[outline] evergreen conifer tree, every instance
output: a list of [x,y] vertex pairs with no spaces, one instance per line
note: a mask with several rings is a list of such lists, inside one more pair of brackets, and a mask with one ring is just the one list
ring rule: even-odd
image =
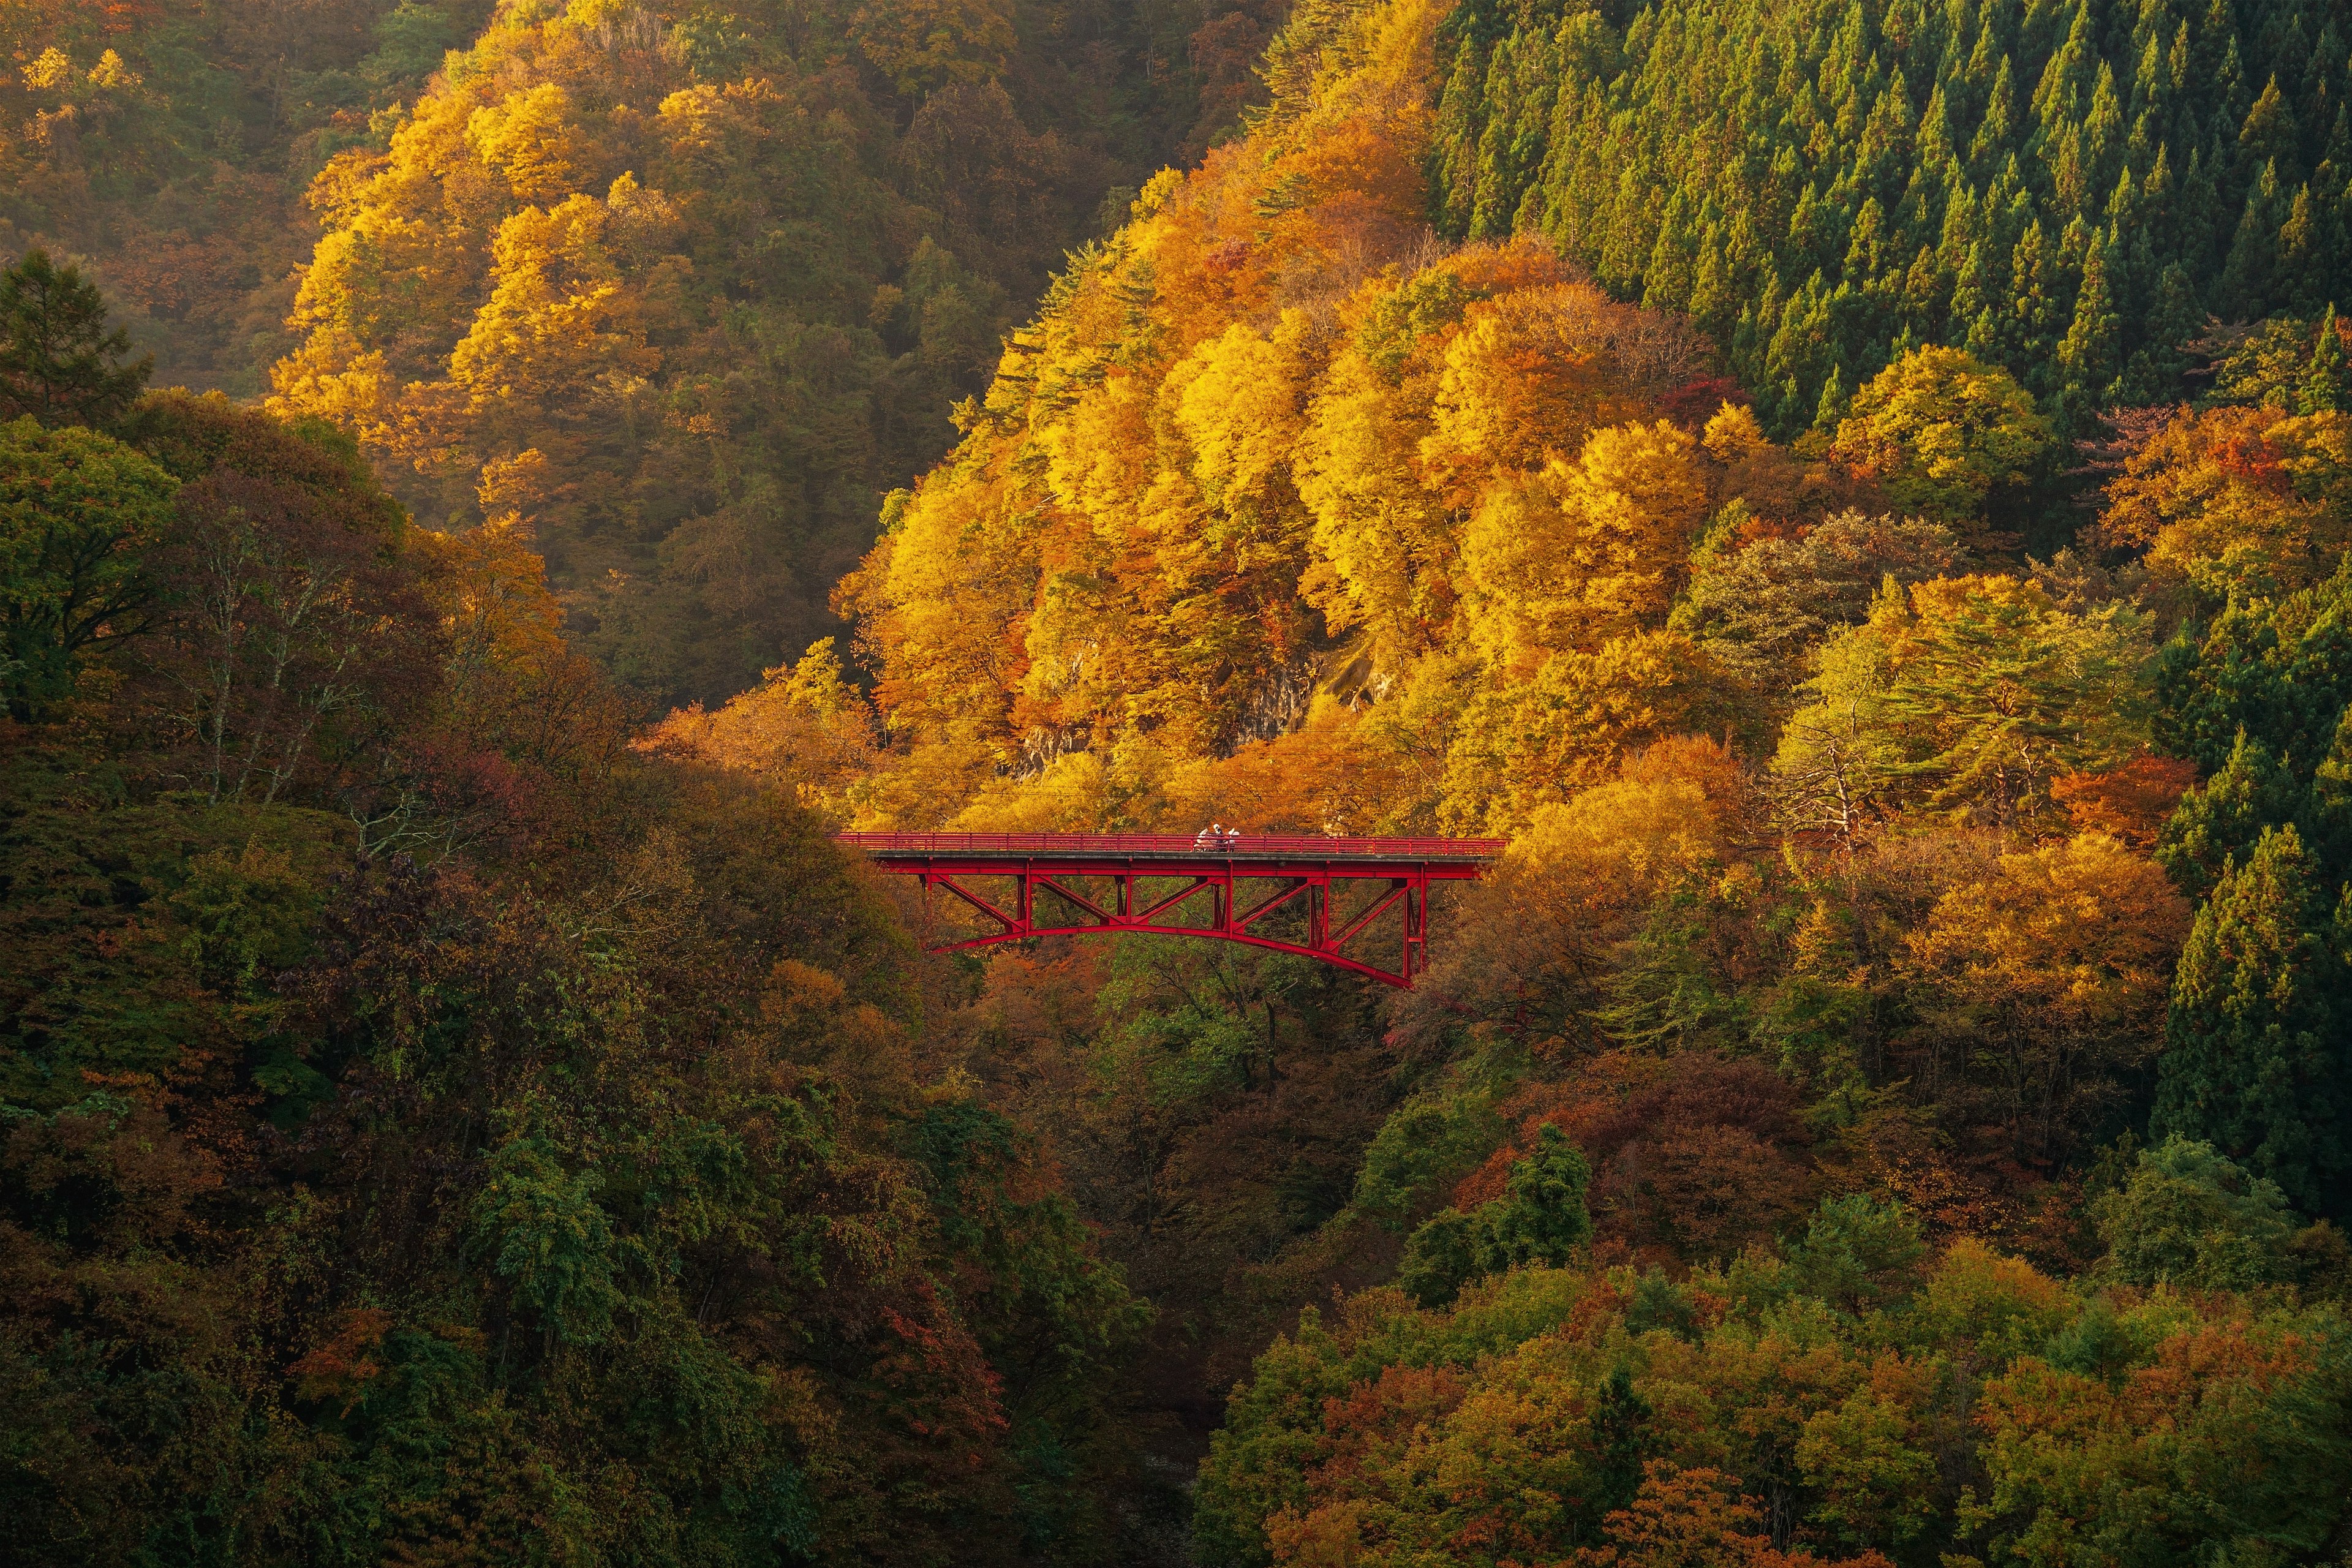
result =
[[2331,301],[2322,318],[2309,366],[2297,388],[2297,410],[2305,415],[2352,410],[2352,382],[2347,382],[2347,374],[2352,374],[2339,330],[2335,307]]
[[[2184,348],[2210,316],[2253,322],[2286,310],[2307,318],[2343,292],[2345,174],[2352,147],[2333,25],[2301,0],[2272,0],[2244,15],[2224,3],[2189,16],[2096,0],[1915,10],[1908,0],[1760,6],[1732,0],[1656,0],[1584,15],[1571,49],[1531,19],[1485,9],[1494,41],[1453,45],[1431,163],[1442,226],[1456,237],[1538,227],[1611,289],[1664,308],[1691,308],[1756,397],[1758,415],[1776,439],[1792,439],[1821,418],[1832,375],[1848,391],[1909,345],[1955,346],[2009,370],[2070,436],[2104,405],[2177,400]],[[1703,236],[1720,225],[1727,253],[1720,271]],[[1827,305],[1832,341],[1822,344],[1815,306]]]
[[1481,1207],[1487,1229],[1480,1260],[1491,1272],[1529,1262],[1557,1265],[1568,1262],[1591,1240],[1591,1225],[1585,1196],[1591,1172],[1581,1152],[1557,1127],[1547,1123],[1539,1129],[1537,1150],[1512,1166],[1504,1200]]
[[126,331],[107,328],[107,308],[100,291],[70,265],[60,268],[42,250],[33,249],[0,275],[0,420],[31,416],[48,427],[78,425],[103,428],[118,421],[142,390],[152,367],[152,355],[127,363],[131,344]]
[[2352,904],[2321,880],[2294,826],[2267,830],[2244,862],[2227,865],[2196,921],[2175,977],[2153,1126],[2158,1138],[2177,1135],[2208,1142],[2256,1174],[2275,1182],[2297,1205],[2314,1213],[2344,1213],[2352,1185],[2352,968],[2345,962],[2352,936]]

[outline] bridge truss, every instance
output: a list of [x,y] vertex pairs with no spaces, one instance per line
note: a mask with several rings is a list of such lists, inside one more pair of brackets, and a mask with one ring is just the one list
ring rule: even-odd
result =
[[[1435,883],[1474,880],[1502,848],[1502,840],[1255,836],[1213,840],[1178,836],[846,833],[839,841],[866,853],[885,870],[920,878],[924,889],[943,889],[992,924],[977,934],[926,942],[930,951],[948,951],[1045,936],[1143,932],[1234,942],[1303,955],[1403,988],[1426,966],[1430,892]],[[1373,942],[1395,931],[1395,968],[1376,962]],[[1393,910],[1402,917],[1393,927],[1382,919]]]

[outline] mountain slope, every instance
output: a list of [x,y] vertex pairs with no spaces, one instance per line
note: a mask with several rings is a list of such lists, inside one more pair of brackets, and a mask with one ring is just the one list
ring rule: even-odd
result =
[[1105,195],[1219,134],[1247,95],[1271,0],[1235,8],[1030,1],[724,8],[304,0],[254,6],[162,0],[146,6],[23,5],[0,17],[16,67],[0,85],[0,247],[44,246],[81,259],[112,294],[162,382],[278,394],[277,407],[342,422],[416,515],[437,525],[517,515],[536,525],[576,637],[636,687],[668,700],[729,696],[824,629],[824,592],[869,540],[877,503],[947,445],[946,405],[979,382],[1014,301],[1032,299],[1064,250],[1098,230]]

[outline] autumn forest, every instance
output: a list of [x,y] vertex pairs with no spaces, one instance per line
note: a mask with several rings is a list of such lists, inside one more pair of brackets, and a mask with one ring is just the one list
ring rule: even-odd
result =
[[[2352,1568],[2352,7],[2320,0],[0,0],[0,1563],[1123,1566],[1223,1568]],[[1426,970],[1403,989],[1276,949],[1141,933],[947,947],[980,927],[835,838],[845,830],[1237,833],[1495,839],[1486,874],[1436,896]]]

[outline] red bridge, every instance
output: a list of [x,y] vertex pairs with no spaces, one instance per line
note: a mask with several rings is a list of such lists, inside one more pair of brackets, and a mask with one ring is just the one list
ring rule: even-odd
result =
[[[942,887],[978,911],[994,929],[930,946],[944,951],[1047,935],[1142,932],[1228,940],[1309,957],[1407,988],[1426,963],[1429,894],[1434,882],[1474,880],[1504,847],[1500,839],[1369,838],[1253,835],[1212,838],[1207,836],[845,833],[839,842],[867,852],[884,869],[920,877],[925,889]],[[1397,956],[1393,970],[1344,950],[1369,954],[1393,931]],[[993,898],[968,884],[979,879],[1007,879],[1010,889]]]

